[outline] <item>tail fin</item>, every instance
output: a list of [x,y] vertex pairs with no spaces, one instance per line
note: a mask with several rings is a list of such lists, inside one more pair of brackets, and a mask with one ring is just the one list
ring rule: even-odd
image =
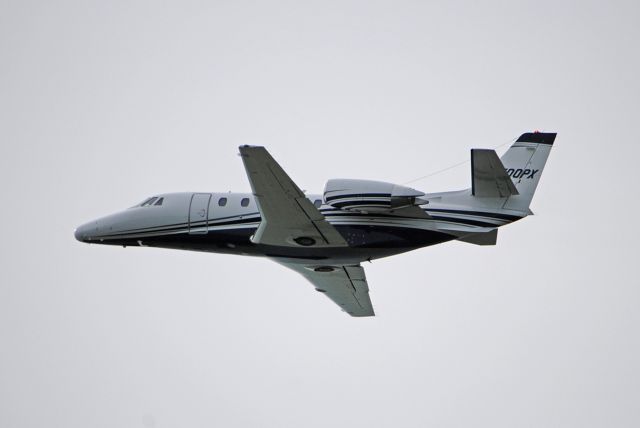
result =
[[503,208],[523,211],[527,211],[534,194],[557,133],[544,133],[536,132],[522,134],[501,158],[501,161],[505,168],[508,176],[512,179],[518,193],[518,195],[510,195]]

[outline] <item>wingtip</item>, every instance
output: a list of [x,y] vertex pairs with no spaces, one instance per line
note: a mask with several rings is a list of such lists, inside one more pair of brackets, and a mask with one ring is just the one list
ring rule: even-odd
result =
[[369,317],[373,317],[376,315],[374,310],[373,309],[369,312],[360,311],[360,312],[353,311],[349,311],[343,308],[343,311],[350,315],[352,317],[364,318]]

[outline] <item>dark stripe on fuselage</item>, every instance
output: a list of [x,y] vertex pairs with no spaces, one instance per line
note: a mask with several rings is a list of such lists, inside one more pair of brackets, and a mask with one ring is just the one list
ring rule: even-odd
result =
[[502,226],[499,224],[491,223],[475,220],[456,218],[452,217],[436,216],[432,216],[433,220],[443,221],[461,224],[482,227],[497,227]]
[[350,201],[339,202],[335,202],[331,205],[334,207],[340,209],[347,207],[360,207],[364,206],[369,207],[369,206],[374,207],[385,208],[389,207],[389,201],[372,200],[362,201],[358,201],[348,200]]
[[188,223],[181,223],[172,225],[164,226],[157,226],[137,229],[133,229],[125,231],[120,232],[116,232],[109,235],[105,235],[94,237],[97,239],[110,239],[110,237],[118,236],[122,236],[135,234],[154,233],[154,234],[168,232],[176,231],[188,228]]
[[[255,218],[244,218],[236,220],[232,220],[224,222],[208,222],[209,226],[221,226],[239,224],[253,223],[260,222],[262,218],[258,217],[253,217]],[[205,222],[201,222],[200,226],[205,226]],[[192,226],[193,228],[193,223]]]
[[[498,220],[514,221],[521,219],[523,217],[512,215],[495,213],[459,210],[435,209],[426,209],[425,211],[434,218],[435,218],[430,212],[436,212],[442,214],[458,214],[481,217]],[[403,219],[404,217],[383,213],[367,214],[355,211],[353,212],[341,210],[332,210],[328,209],[321,212],[328,218],[338,216],[364,217],[366,218],[377,217],[381,217],[393,219]],[[463,219],[455,218],[455,220],[465,221],[468,219]],[[409,217],[405,217],[409,219],[416,219]],[[439,217],[443,218],[445,217],[441,216]],[[454,217],[448,217],[452,219]]]
[[[259,213],[255,212],[253,213],[224,217],[216,219],[203,220],[195,222],[187,223],[188,222],[174,224],[141,228],[131,229],[126,231],[113,233],[107,236],[117,236],[141,233],[150,233],[169,232],[187,228],[200,227],[207,225],[212,226],[258,222],[261,220]],[[242,219],[230,221],[220,221],[227,219],[236,218],[239,217],[243,217]],[[255,216],[258,215],[257,217],[246,218],[244,217]]]
[[326,197],[325,200],[327,202],[338,199],[356,198],[371,197],[379,197],[390,198],[391,196],[390,194],[386,193],[363,193],[359,194],[355,194],[339,195]]
[[[471,226],[488,227],[492,228],[502,226],[504,223],[497,224],[479,220],[459,218],[460,217],[451,217],[441,216],[435,215],[437,216],[432,216],[431,220],[451,222],[454,223]],[[387,216],[382,217],[389,220],[397,219],[395,220],[400,220],[406,219],[401,217]],[[362,217],[371,218],[372,216],[368,215],[364,216],[351,215],[346,217]],[[416,220],[415,218],[405,218],[411,220]],[[378,225],[374,223],[373,227],[377,227]],[[396,227],[404,227],[403,225],[399,225]],[[336,215],[337,218],[343,215]],[[422,230],[418,228],[414,228],[412,229]],[[338,226],[335,223],[334,226]],[[333,216],[327,216],[330,217],[335,217]],[[418,219],[421,220],[426,220],[424,219]]]
[[459,214],[492,218],[514,221],[520,220],[523,217],[515,215],[506,214],[489,212],[471,211],[463,210],[441,209],[434,209],[428,208],[425,210],[427,213],[436,212],[446,214]]

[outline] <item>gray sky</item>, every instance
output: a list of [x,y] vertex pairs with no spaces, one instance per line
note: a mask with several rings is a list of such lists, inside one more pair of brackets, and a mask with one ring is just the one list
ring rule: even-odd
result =
[[[0,242],[0,427],[425,427],[612,427],[637,427],[640,423],[640,361],[637,227],[640,96],[640,9],[636,2],[492,2],[326,1],[318,2],[179,1],[175,2],[0,1],[0,166],[3,236]],[[496,248],[453,242],[374,262],[366,268],[377,318],[356,320],[345,315],[295,273],[262,259],[149,249],[90,246],[75,242],[72,231],[78,224],[127,207],[156,192],[250,190],[236,147],[246,143],[265,145],[303,189],[318,192],[331,177],[369,178],[401,183],[468,159],[470,147],[495,148],[534,128],[559,133],[532,206],[536,215],[501,230]],[[467,164],[411,185],[428,193],[469,186]]]

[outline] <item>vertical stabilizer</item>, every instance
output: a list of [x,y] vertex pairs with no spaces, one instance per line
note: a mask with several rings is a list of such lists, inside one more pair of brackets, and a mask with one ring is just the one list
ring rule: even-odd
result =
[[551,149],[556,137],[557,133],[545,133],[536,132],[522,134],[517,140],[501,158],[501,161],[505,168],[508,176],[511,178],[519,194],[510,196],[507,200],[503,208],[524,211],[528,211],[530,203],[532,199]]

